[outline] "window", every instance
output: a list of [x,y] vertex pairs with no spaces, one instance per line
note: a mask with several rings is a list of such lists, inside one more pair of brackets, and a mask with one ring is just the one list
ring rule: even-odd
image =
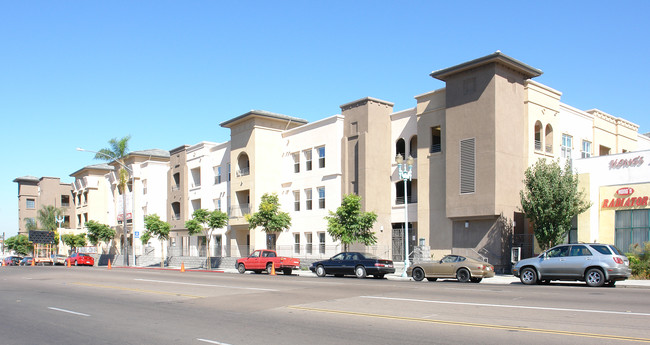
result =
[[540,121],[535,122],[534,137],[534,141],[535,151],[542,151],[542,138],[541,134],[542,130],[542,125]]
[[553,153],[553,129],[551,125],[547,123],[545,131],[545,139],[544,137],[545,143],[545,152],[551,154]]
[[294,236],[294,253],[299,254],[300,252],[300,235],[299,233],[295,233]]
[[293,191],[294,199],[294,211],[300,211],[300,191]]
[[582,147],[581,158],[587,158],[591,157],[591,142],[583,140],[582,143]]
[[318,148],[317,148],[319,159],[319,168],[324,168],[325,166],[325,147],[323,146]]
[[172,191],[176,191],[180,189],[180,173],[176,173],[173,175],[174,185],[172,185]]
[[215,179],[214,184],[218,184],[221,183],[222,175],[221,167],[219,166],[218,166],[214,168],[215,172]]
[[325,234],[324,232],[320,232],[318,233],[319,239],[319,253],[321,254],[325,254]]
[[312,169],[312,152],[310,148],[309,150],[302,151],[305,158],[305,170],[307,171],[311,171]]
[[571,247],[570,256],[591,256],[592,254],[588,248],[586,246],[582,245],[575,245]]
[[312,210],[312,189],[305,189],[306,203],[306,210]]
[[644,243],[650,241],[650,210],[644,209],[638,210],[624,210],[616,211],[615,216],[615,246],[626,252],[631,249],[632,246],[638,246],[643,250]]
[[171,204],[172,210],[172,220],[180,220],[181,216],[181,211],[180,202],[174,202]]
[[70,196],[68,195],[61,195],[61,205],[62,207],[66,207],[70,206]]
[[222,210],[221,205],[221,198],[216,198],[218,199],[214,199],[215,209],[220,211]]
[[430,152],[433,153],[441,152],[441,126],[437,126],[432,128],[431,133],[431,145]]
[[231,167],[230,163],[227,164],[228,176],[228,182],[232,181],[231,180]]
[[562,136],[562,140],[561,153],[563,158],[571,158],[572,141],[572,137],[568,135],[564,134]]
[[26,199],[26,208],[29,209],[34,209],[36,208],[35,203],[35,199]]
[[191,169],[191,175],[192,179],[191,184],[191,188],[200,187],[201,185],[201,171],[200,167],[195,168]]
[[142,180],[143,191],[143,195],[146,195],[147,193],[147,180],[145,179]]
[[319,208],[321,209],[325,209],[325,187],[318,187],[317,190],[318,190],[319,200]]
[[416,135],[412,137],[409,144],[409,155],[414,158],[417,158],[417,135]]
[[396,145],[396,155],[398,155],[402,157],[403,159],[407,158],[405,156],[405,143],[404,139],[401,138],[397,140]]
[[611,149],[608,147],[601,145],[599,147],[599,155],[601,156],[605,155],[609,155],[611,153]]
[[311,233],[307,233],[305,234],[306,238],[306,250],[307,254],[312,254],[312,235]]
[[475,141],[474,137],[469,139],[461,140],[460,145],[460,193],[462,194],[475,193]]
[[292,153],[292,157],[294,162],[294,173],[299,173],[300,171],[300,157],[299,153]]

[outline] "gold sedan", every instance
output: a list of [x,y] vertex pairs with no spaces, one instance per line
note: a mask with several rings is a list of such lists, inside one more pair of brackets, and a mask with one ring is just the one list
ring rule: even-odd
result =
[[425,278],[429,281],[435,281],[439,278],[454,278],[461,282],[470,282],[478,283],[484,278],[492,277],[495,275],[494,268],[491,264],[478,260],[457,255],[447,255],[438,261],[424,262],[412,264],[407,270],[407,275],[417,281],[421,281]]

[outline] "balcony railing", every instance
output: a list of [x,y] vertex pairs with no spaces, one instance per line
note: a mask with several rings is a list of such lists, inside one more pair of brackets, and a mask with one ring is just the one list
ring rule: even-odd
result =
[[243,205],[236,206],[232,206],[229,208],[229,212],[230,218],[240,218],[244,216],[245,214],[249,214],[250,212],[250,204],[241,204]]
[[[417,203],[417,195],[409,195],[408,198],[408,204]],[[403,205],[404,203],[404,197],[402,196],[398,197],[396,197],[395,202],[396,205]]]
[[246,167],[248,168],[242,168],[238,170],[237,171],[237,177],[246,176],[250,174],[250,168]]
[[546,145],[545,148],[545,152],[548,153],[552,154],[553,152],[553,146],[551,145]]
[[538,140],[535,140],[534,145],[535,143],[535,150],[537,151],[541,151],[542,149],[542,142]]

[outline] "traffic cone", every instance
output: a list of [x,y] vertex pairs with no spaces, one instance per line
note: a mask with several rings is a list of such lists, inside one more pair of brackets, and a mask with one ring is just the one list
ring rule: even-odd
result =
[[180,272],[185,272],[185,268],[184,263],[184,262],[181,263],[181,267]]
[[275,266],[273,262],[272,265],[270,275],[276,275]]
[[109,270],[112,269],[111,262],[110,258],[108,261],[108,268]]
[[32,258],[31,265],[31,266],[35,266],[35,258]]
[[70,260],[65,261],[67,262],[67,267],[71,267]]

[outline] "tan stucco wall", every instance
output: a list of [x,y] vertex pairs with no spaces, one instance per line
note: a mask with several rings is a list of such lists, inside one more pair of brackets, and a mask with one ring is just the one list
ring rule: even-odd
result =
[[[624,201],[632,201],[639,197],[650,197],[650,183],[643,183],[639,184],[630,184],[610,186],[604,186],[600,188],[599,203],[597,206],[599,209],[599,242],[613,244],[615,243],[615,218],[616,211],[635,209],[650,209],[650,202],[645,202],[645,205],[640,206],[632,205],[616,207],[603,207],[603,204],[606,199],[610,201],[614,199],[620,198]],[[619,189],[624,187],[630,187],[634,189],[634,193],[632,195],[622,196],[615,194]],[[626,252],[629,248],[618,248]]]

